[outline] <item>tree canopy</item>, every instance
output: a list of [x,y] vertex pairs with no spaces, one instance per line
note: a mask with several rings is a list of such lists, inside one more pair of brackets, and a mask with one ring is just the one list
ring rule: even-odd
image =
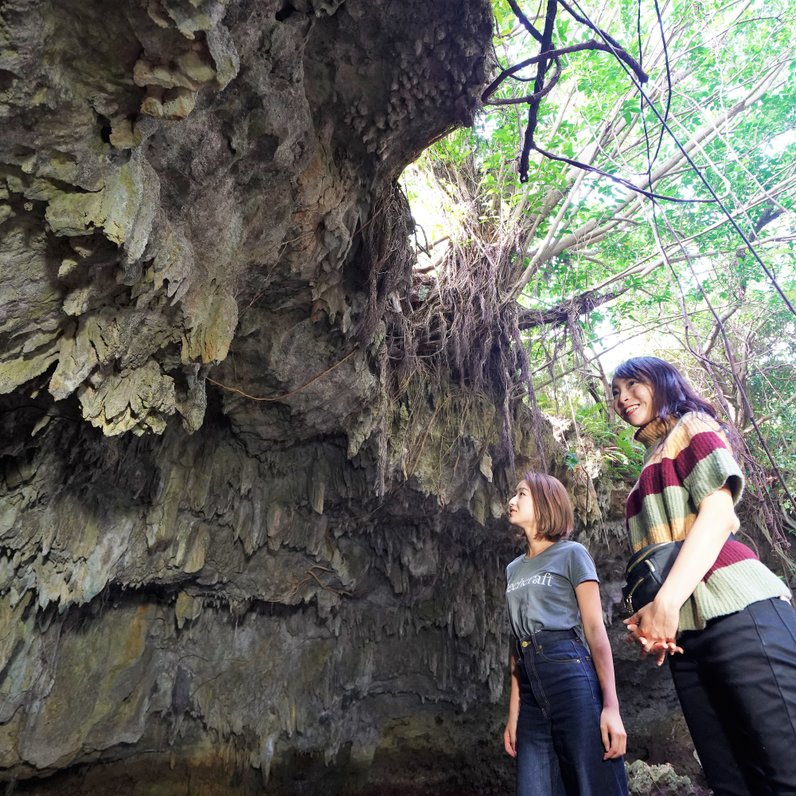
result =
[[[470,273],[486,275],[495,307],[511,307],[528,356],[532,390],[540,407],[576,419],[597,441],[597,460],[629,465],[634,455],[625,435],[618,437],[607,398],[607,372],[621,359],[641,352],[661,355],[678,363],[738,428],[749,447],[750,491],[760,500],[755,520],[764,536],[787,547],[785,532],[796,516],[796,389],[796,268],[794,264],[796,176],[796,11],[787,0],[700,0],[588,2],[495,0],[494,79],[484,93],[484,107],[473,128],[458,130],[429,149],[405,175],[410,201],[426,236],[420,270],[445,282],[466,263]],[[573,443],[572,462],[585,459],[584,450]]]

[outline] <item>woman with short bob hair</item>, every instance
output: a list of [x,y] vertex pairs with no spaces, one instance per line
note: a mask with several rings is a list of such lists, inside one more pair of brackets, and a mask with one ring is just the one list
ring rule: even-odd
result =
[[523,480],[527,485],[533,504],[536,508],[536,536],[552,541],[567,537],[572,533],[574,526],[574,515],[570,499],[563,484],[557,479],[543,473],[528,471],[523,475]]
[[755,552],[734,537],[740,526],[734,508],[743,491],[744,477],[729,445],[727,427],[720,423],[712,406],[698,395],[674,366],[653,356],[628,359],[616,369],[612,382],[613,404],[619,417],[637,429],[635,439],[646,447],[642,471],[626,502],[626,526],[633,553],[665,542],[683,542],[656,596],[625,620],[631,639],[660,664],[668,657],[675,687],[703,769],[716,796],[795,796],[796,787],[796,616],[787,586],[759,560]]
[[527,472],[519,483],[514,497],[509,502],[509,522],[522,531],[527,552],[508,564],[506,600],[515,642],[510,654],[510,690],[509,712],[503,739],[506,752],[517,760],[517,796],[626,796],[628,791],[622,757],[626,747],[626,735],[619,712],[611,650],[604,625],[596,569],[585,547],[566,538],[574,526],[572,506],[564,486],[556,479],[543,473]]

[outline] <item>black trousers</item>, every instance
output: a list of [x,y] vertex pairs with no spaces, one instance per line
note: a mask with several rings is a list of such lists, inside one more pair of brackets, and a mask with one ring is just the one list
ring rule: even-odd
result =
[[775,598],[754,603],[742,611],[711,621],[704,630],[683,632],[679,640],[686,654],[669,656],[670,666],[676,690],[701,763],[709,783],[717,796],[796,796],[796,612],[790,604]]

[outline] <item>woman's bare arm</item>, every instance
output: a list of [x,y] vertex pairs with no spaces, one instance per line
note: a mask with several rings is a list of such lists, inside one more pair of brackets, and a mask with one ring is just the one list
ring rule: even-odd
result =
[[576,587],[576,594],[584,630],[602,692],[603,704],[600,724],[603,744],[605,749],[604,759],[616,758],[625,754],[627,737],[620,714],[616,688],[612,652],[604,623],[598,583],[594,581],[584,581]]
[[508,718],[504,732],[504,747],[506,752],[512,757],[516,757],[516,731],[519,712],[520,696],[519,679],[517,669],[517,662],[515,653],[510,650],[509,657],[510,693]]

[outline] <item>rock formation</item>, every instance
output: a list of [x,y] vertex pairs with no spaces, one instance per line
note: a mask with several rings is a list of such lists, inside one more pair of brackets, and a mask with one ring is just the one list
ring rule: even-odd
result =
[[[513,548],[500,522],[509,466],[498,454],[504,427],[492,400],[454,379],[432,383],[416,374],[395,390],[386,350],[386,310],[397,311],[410,283],[406,210],[394,182],[404,166],[444,131],[470,121],[485,74],[491,27],[488,0],[97,0],[7,0],[0,11],[0,474],[0,768],[19,793],[472,793],[505,792],[511,772],[497,748],[507,646],[501,574]],[[512,441],[521,463],[556,462],[555,442],[532,428],[528,413],[516,415]],[[366,240],[386,224],[403,241],[395,257],[374,258]]]

